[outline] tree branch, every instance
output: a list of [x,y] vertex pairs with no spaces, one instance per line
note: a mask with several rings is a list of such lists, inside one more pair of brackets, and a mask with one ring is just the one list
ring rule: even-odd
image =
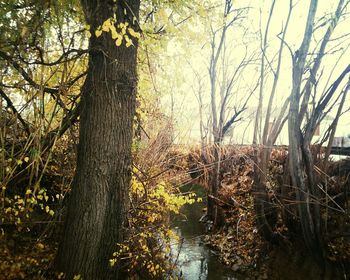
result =
[[11,108],[11,109],[23,126],[24,129],[28,137],[31,134],[30,129],[27,122],[25,121],[15,107],[12,101],[0,87],[0,93],[1,97],[3,97],[7,103],[9,108]]

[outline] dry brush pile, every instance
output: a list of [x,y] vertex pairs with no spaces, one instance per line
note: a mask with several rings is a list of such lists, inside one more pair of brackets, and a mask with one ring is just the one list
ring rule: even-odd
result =
[[[215,198],[217,205],[223,209],[225,216],[225,223],[224,227],[207,236],[207,243],[218,251],[222,261],[238,271],[246,271],[258,266],[259,262],[263,261],[267,254],[271,255],[271,251],[267,250],[269,244],[263,241],[260,235],[256,220],[256,210],[254,202],[254,149],[250,147],[243,147],[227,146],[221,149],[220,178],[220,185],[219,196]],[[348,206],[349,200],[348,194],[350,183],[349,175],[350,167],[350,161],[346,160],[335,162],[330,161],[324,162],[321,154],[315,154],[315,171],[318,187],[322,189],[323,193],[322,197],[312,202],[321,205],[322,227],[325,241],[327,245],[327,260],[345,263],[349,263],[350,258],[349,241],[350,223]],[[298,202],[290,181],[288,170],[288,153],[286,149],[272,149],[266,177],[266,191],[267,213],[271,213],[274,224],[273,231],[278,244],[285,247],[297,245],[300,249],[300,228],[297,209]],[[193,178],[197,178],[197,183],[205,186],[209,185],[213,165],[210,161],[211,148],[207,148],[204,153],[198,149],[191,152],[189,156],[189,170]],[[266,275],[266,267],[260,265],[260,275]]]
[[[253,175],[253,149],[249,147],[226,147],[221,149],[220,177],[221,187],[219,191],[219,196],[215,199],[218,206],[223,209],[225,216],[225,226],[212,234],[206,236],[206,243],[218,251],[221,261],[237,271],[241,271],[255,266],[258,262],[263,243],[258,233],[255,223],[255,218],[254,205],[252,193]],[[207,187],[210,183],[210,178],[213,166],[210,162],[211,156],[211,151],[209,147],[204,151],[207,162],[203,162],[203,153],[194,150],[189,156],[189,164],[190,172],[193,177],[197,177],[197,183]]]

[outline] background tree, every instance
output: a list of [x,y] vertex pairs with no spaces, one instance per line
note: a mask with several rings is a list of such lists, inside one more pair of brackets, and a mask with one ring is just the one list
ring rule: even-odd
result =
[[[276,1],[272,0],[264,35],[263,37],[260,31],[261,43],[260,85],[259,86],[259,101],[255,117],[255,121],[253,139],[253,145],[261,144],[255,151],[255,163],[254,167],[255,181],[254,187],[255,207],[257,214],[257,221],[259,229],[262,234],[267,240],[271,240],[273,236],[273,230],[275,219],[275,214],[273,210],[273,206],[267,194],[266,181],[268,169],[268,165],[272,148],[287,119],[286,116],[286,111],[289,104],[289,98],[286,98],[278,116],[271,124],[271,113],[276,92],[281,68],[283,51],[285,44],[285,37],[287,32],[288,26],[292,11],[292,1],[289,2],[289,10],[286,22],[283,28],[280,42],[280,46],[277,55],[277,62],[276,69],[272,69],[273,66],[269,63],[268,69],[264,63],[269,62],[267,54],[268,40],[269,30],[271,21],[275,7]],[[273,75],[273,81],[267,107],[266,114],[262,118],[263,103],[265,92],[265,83],[269,67]],[[260,128],[264,118],[264,124],[262,134]]]
[[[319,101],[307,112],[312,89],[316,90],[319,77],[317,73],[325,53],[325,50],[335,27],[346,5],[345,1],[339,1],[337,8],[321,43],[316,57],[309,67],[310,71],[310,75],[307,79],[303,89],[301,91],[302,80],[306,65],[307,57],[310,46],[311,38],[315,28],[314,20],[317,8],[317,1],[311,1],[303,42],[293,58],[293,82],[290,105],[288,122],[289,140],[289,166],[292,179],[292,184],[296,191],[296,199],[302,203],[298,203],[298,209],[303,237],[304,241],[315,257],[323,259],[325,247],[324,240],[321,233],[322,224],[320,207],[321,191],[318,186],[314,171],[315,166],[314,161],[314,157],[311,150],[311,142],[316,129],[320,122],[331,109],[325,107],[329,106],[333,107],[331,100],[342,81],[350,71],[350,67],[348,65],[330,87],[325,92],[320,95]],[[341,91],[339,97],[346,94],[348,86],[346,84],[345,91]]]
[[220,175],[221,147],[224,137],[234,124],[240,121],[243,113],[247,108],[247,104],[257,85],[247,89],[250,92],[244,97],[238,97],[238,91],[241,89],[238,81],[242,74],[254,60],[254,54],[249,54],[247,46],[243,56],[239,62],[234,67],[230,67],[231,65],[226,53],[228,50],[227,42],[229,34],[228,32],[234,25],[244,18],[248,10],[246,7],[234,9],[232,1],[229,0],[224,3],[224,11],[221,20],[224,22],[218,28],[214,27],[212,23],[209,24],[210,32],[210,60],[208,69],[209,73],[210,87],[210,98],[211,118],[213,141],[214,146],[213,151],[213,165],[212,180],[209,187],[207,215],[209,219],[213,221],[215,225],[222,225],[223,221],[223,215],[220,208],[217,207],[216,202],[220,185]]
[[[286,40],[286,29],[294,6],[291,0],[286,25],[279,37],[280,41],[276,70],[272,69],[267,50],[267,39],[270,22],[274,10],[275,0],[272,3],[262,46],[261,77],[267,76],[264,64],[266,60],[273,74],[273,80],[262,132],[257,128],[261,125],[261,113],[264,88],[262,83],[260,89],[259,109],[256,115],[256,121],[254,133],[254,143],[263,145],[257,153],[255,169],[255,203],[258,225],[265,238],[271,239],[275,233],[274,229],[277,221],[269,218],[277,215],[277,208],[281,208],[283,220],[290,229],[298,227],[290,213],[296,213],[300,220],[300,224],[303,240],[316,259],[323,263],[325,254],[325,241],[321,234],[323,225],[321,214],[323,194],[328,201],[328,192],[322,189],[320,179],[316,172],[321,166],[317,166],[315,160],[316,156],[312,151],[312,140],[316,130],[322,120],[334,110],[337,103],[336,116],[330,127],[329,132],[323,140],[323,144],[330,136],[334,136],[336,124],[342,111],[349,85],[343,81],[349,72],[349,67],[345,66],[333,83],[328,87],[328,83],[339,60],[336,61],[334,68],[330,72],[323,91],[319,90],[319,84],[323,82],[324,73],[319,73],[322,63],[328,55],[333,54],[330,49],[339,47],[338,45],[328,46],[341,37],[333,39],[331,38],[335,31],[339,21],[346,10],[348,1],[339,1],[334,12],[330,18],[323,17],[316,21],[317,1],[310,2],[303,41],[298,49],[294,54]],[[289,142],[288,155],[289,167],[285,174],[290,174],[292,181],[291,186],[287,175],[279,195],[274,191],[269,180],[269,163],[272,147],[288,117]],[[288,48],[292,58],[292,93],[285,101],[278,116],[270,124],[272,103],[274,98],[281,65],[282,53],[284,46]],[[327,26],[321,40],[313,47],[312,36],[317,36],[322,26]],[[292,200],[297,201],[297,210],[288,204]],[[332,137],[329,138],[328,151],[332,145]],[[345,50],[340,47],[341,57]],[[277,203],[273,203],[271,198],[277,199]],[[328,160],[329,150],[324,157]],[[328,170],[322,169],[325,174]],[[286,117],[285,111],[289,111]],[[294,197],[289,193],[295,193]],[[261,138],[257,137],[261,134]]]

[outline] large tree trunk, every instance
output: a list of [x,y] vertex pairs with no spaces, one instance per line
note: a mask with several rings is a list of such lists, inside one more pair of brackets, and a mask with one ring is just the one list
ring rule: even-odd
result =
[[122,45],[117,47],[110,33],[105,32],[97,39],[93,32],[107,19],[116,15],[117,23],[128,22],[129,26],[133,26],[133,17],[138,18],[140,1],[128,1],[127,5],[122,1],[92,0],[81,0],[88,24],[91,26],[92,35],[89,44],[90,53],[88,74],[82,92],[82,110],[80,122],[80,138],[78,152],[77,167],[68,208],[63,239],[60,245],[56,261],[57,270],[66,273],[67,279],[71,279],[75,275],[81,275],[83,279],[122,279],[117,269],[109,267],[109,261],[118,242],[122,242],[128,208],[128,193],[131,176],[131,158],[132,128],[133,118],[135,111],[135,100],[137,81],[136,67],[137,47],[137,41],[133,38],[135,46],[127,48],[124,41]]

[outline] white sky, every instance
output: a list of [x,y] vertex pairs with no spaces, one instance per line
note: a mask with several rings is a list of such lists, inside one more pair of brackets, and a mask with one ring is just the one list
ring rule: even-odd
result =
[[[188,48],[184,49],[179,42],[174,40],[169,46],[166,60],[165,71],[171,71],[176,67],[175,80],[171,87],[175,99],[175,116],[180,143],[199,139],[199,120],[198,105],[192,87],[197,88],[198,84],[191,68],[184,58],[185,53],[188,57],[189,63],[198,71],[205,81],[204,94],[205,103],[209,106],[209,95],[210,87],[207,79],[208,73],[207,68],[209,61],[209,45],[188,41]],[[252,1],[236,0],[233,7],[251,6],[247,18],[242,21],[242,26],[248,29],[242,40],[243,27],[235,26],[230,29],[227,39],[227,45],[228,61],[231,61],[230,71],[234,71],[238,61],[244,56],[243,42],[247,42],[249,54],[254,52],[258,55],[260,42],[258,36],[260,17],[263,31],[264,32],[269,11],[272,1],[250,0]],[[286,41],[294,52],[300,46],[303,36],[310,0],[294,0],[294,6],[286,37]],[[267,54],[269,60],[273,61],[278,50],[280,41],[277,37],[286,21],[289,4],[289,0],[277,0],[270,27]],[[282,64],[276,99],[274,105],[281,108],[284,99],[290,94],[291,84],[291,57],[288,50],[284,48]],[[247,94],[248,88],[252,88],[256,84],[259,73],[259,65],[254,65],[247,69],[243,74],[239,84],[233,89],[237,91],[233,100],[239,100]],[[319,71],[322,75],[318,88],[321,93],[329,75],[341,52],[339,51],[334,54],[326,56]],[[333,0],[319,0],[316,18],[319,19],[323,16],[334,13],[338,2]],[[330,82],[334,81],[350,61],[350,47],[345,53],[335,69]],[[350,32],[350,24],[349,19],[342,19],[331,37],[334,38]],[[347,135],[350,125],[347,115],[341,119],[337,133],[338,137]],[[246,127],[249,122],[247,115],[246,121],[234,130],[235,142],[242,142],[243,135]],[[321,28],[314,34],[311,49],[321,40],[327,28]],[[264,107],[270,91],[273,79],[271,74],[265,81],[265,94]],[[328,50],[342,42],[342,46],[336,47],[346,49],[349,45],[349,41],[342,40],[329,43]],[[257,106],[258,88],[248,106],[251,108],[250,113]],[[162,100],[165,107],[170,111],[170,94],[166,94]],[[251,128],[247,128],[243,142],[252,141]],[[205,26],[196,26],[195,30],[205,30]],[[272,64],[276,67],[276,59]],[[198,36],[203,33],[198,32]],[[230,105],[235,106],[234,102]],[[207,110],[207,114],[211,111]]]

